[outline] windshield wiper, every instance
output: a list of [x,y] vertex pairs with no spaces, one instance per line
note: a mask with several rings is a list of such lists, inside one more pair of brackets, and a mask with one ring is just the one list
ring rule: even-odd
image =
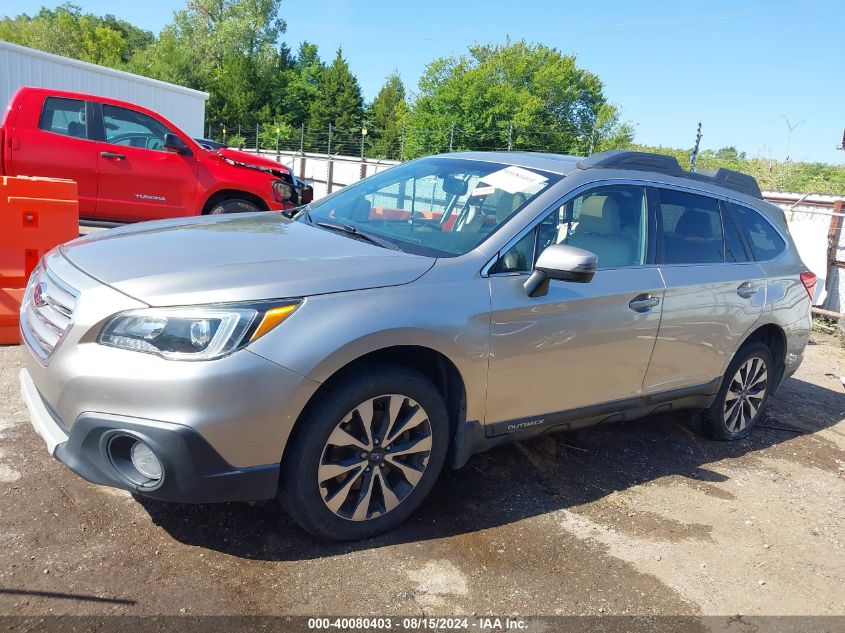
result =
[[356,227],[352,225],[343,225],[322,221],[312,222],[306,209],[306,217],[309,222],[326,229],[343,233],[357,239],[371,243],[384,248],[397,251],[401,250],[397,245],[389,241],[379,237],[362,232]]

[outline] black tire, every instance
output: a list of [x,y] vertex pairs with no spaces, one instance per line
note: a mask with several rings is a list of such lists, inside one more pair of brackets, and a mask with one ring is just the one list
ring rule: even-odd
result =
[[[310,406],[299,421],[294,438],[285,450],[280,483],[282,502],[287,512],[301,527],[320,538],[336,541],[357,540],[371,537],[398,526],[416,510],[431,490],[444,464],[449,442],[449,425],[447,411],[440,393],[430,380],[416,370],[397,365],[380,364],[363,367],[341,379]],[[397,394],[405,398],[403,408],[413,401],[422,408],[426,416],[425,430],[430,433],[430,449],[419,480],[396,506],[380,515],[358,520],[345,518],[329,508],[322,495],[329,495],[317,471],[325,465],[331,437],[342,421],[369,399],[388,398],[385,394]],[[385,483],[388,479],[379,475],[377,485],[386,509],[387,501]],[[373,466],[371,470],[390,473],[390,464],[384,471]],[[366,466],[371,463],[372,454],[361,462]],[[377,411],[382,401],[376,399],[373,410]],[[360,474],[362,489],[367,475]],[[354,500],[362,497],[354,494],[348,498]],[[374,500],[380,494],[376,491],[371,493]],[[371,503],[369,494],[366,501],[368,509]],[[390,448],[386,440],[383,449]],[[341,483],[346,475],[338,476]],[[378,433],[372,432],[374,442]],[[328,480],[333,485],[339,480]],[[368,479],[376,478],[375,472]]]
[[[730,441],[746,437],[762,416],[774,385],[775,367],[770,350],[766,345],[758,341],[751,341],[742,346],[729,365],[722,380],[720,389],[712,405],[698,414],[698,426],[702,434],[713,440]],[[745,390],[737,379],[739,370],[749,363],[754,363],[754,358],[764,366],[766,374],[765,381],[758,383],[755,387],[763,386],[763,392]],[[735,403],[729,412],[726,408],[729,390],[733,393],[729,401]],[[744,393],[745,397],[736,398],[732,397],[738,392]],[[755,377],[749,376],[749,383]]]
[[222,201],[214,206],[208,213],[208,215],[235,213],[240,213],[257,212],[261,210],[257,205],[250,201],[242,199],[228,199]]

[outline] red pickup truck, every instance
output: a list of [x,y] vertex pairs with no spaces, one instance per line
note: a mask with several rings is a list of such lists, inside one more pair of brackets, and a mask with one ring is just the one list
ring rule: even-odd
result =
[[288,209],[310,202],[314,192],[285,166],[271,160],[227,148],[208,150],[157,113],[133,104],[97,96],[23,86],[13,95],[0,127],[0,175],[14,176],[21,175],[74,179],[78,185],[80,218],[91,220],[129,222],[204,214]]

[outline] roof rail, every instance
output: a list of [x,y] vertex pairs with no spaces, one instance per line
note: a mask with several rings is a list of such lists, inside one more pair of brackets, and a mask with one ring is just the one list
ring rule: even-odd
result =
[[613,150],[594,154],[577,163],[577,167],[581,169],[627,169],[641,171],[648,171],[683,178],[687,178],[718,185],[757,198],[762,198],[762,193],[756,180],[753,176],[724,168],[699,172],[690,172],[683,170],[675,157],[661,154],[628,150]]

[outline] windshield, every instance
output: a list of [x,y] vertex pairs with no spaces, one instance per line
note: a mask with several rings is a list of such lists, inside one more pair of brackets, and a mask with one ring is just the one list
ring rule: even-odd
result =
[[452,257],[462,255],[472,250],[560,177],[546,172],[497,163],[438,157],[429,157],[402,164],[347,187],[308,206],[308,214],[302,213],[297,217],[319,226],[329,224],[345,228],[351,238],[366,236],[391,243],[401,251],[435,257]]

